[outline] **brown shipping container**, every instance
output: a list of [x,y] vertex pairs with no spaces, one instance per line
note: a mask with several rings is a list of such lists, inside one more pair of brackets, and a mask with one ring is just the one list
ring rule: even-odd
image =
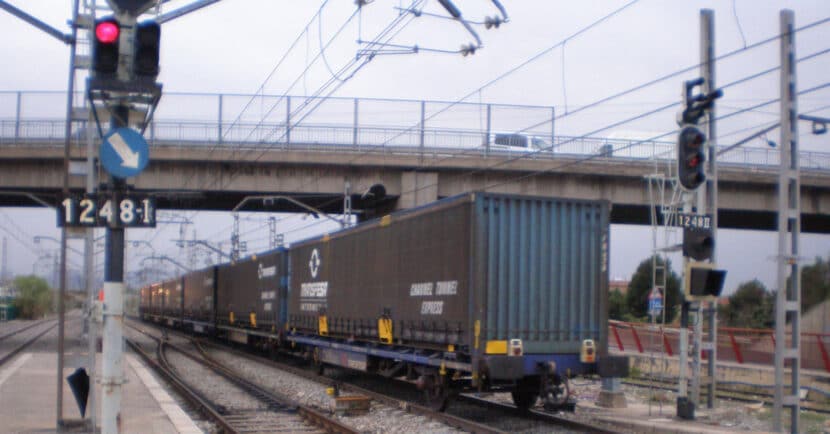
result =
[[214,303],[216,280],[216,266],[212,266],[207,268],[189,273],[184,278],[184,319],[212,323],[214,320]]
[[443,348],[450,343],[459,351],[473,351],[476,327],[481,348],[488,342],[522,338],[526,353],[578,353],[583,339],[594,339],[604,354],[607,323],[607,255],[609,215],[608,202],[475,193],[440,200],[430,205],[397,213],[332,235],[292,245],[291,254],[292,269],[289,296],[289,325],[302,333],[319,334],[320,315],[325,315],[328,335],[378,342],[378,318],[387,317],[392,319],[394,343],[419,347]]
[[164,291],[162,309],[163,316],[169,318],[180,319],[182,314],[182,280],[181,277],[166,281],[161,285]]
[[254,327],[250,314],[255,312],[255,328],[266,330],[282,330],[284,326],[287,265],[287,255],[284,249],[280,249],[256,255],[237,261],[235,265],[225,264],[218,267],[217,308],[217,323],[222,324],[229,324],[231,311],[234,315],[234,326]]
[[149,313],[153,315],[161,315],[163,307],[164,296],[163,291],[163,287],[162,283],[155,283],[150,286],[150,306]]
[[141,315],[148,314],[150,313],[151,303],[152,298],[151,294],[152,288],[151,286],[145,286],[140,289],[140,299],[139,310]]

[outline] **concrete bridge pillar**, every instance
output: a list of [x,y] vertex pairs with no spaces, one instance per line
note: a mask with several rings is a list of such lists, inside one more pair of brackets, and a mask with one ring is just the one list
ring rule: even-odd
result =
[[434,201],[438,199],[438,173],[434,172],[425,172],[411,171],[401,173],[401,190],[399,198],[397,202],[396,209],[407,209],[423,205]]

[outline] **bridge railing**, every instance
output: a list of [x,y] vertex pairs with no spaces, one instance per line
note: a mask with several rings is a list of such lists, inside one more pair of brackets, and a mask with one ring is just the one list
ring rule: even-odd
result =
[[[403,154],[443,155],[460,157],[467,156],[495,155],[516,156],[537,159],[553,158],[557,156],[590,157],[608,159],[646,159],[669,160],[674,158],[674,143],[663,141],[635,141],[620,139],[557,136],[553,145],[550,140],[537,138],[536,148],[528,149],[491,144],[488,150],[484,144],[487,138],[481,131],[433,128],[425,129],[363,125],[358,127],[338,125],[295,125],[286,133],[285,124],[237,123],[232,129],[208,122],[188,121],[155,121],[148,128],[145,134],[150,144],[156,146],[189,146],[205,148],[230,148],[300,150],[332,150],[360,152],[391,152]],[[46,119],[21,120],[0,118],[0,145],[5,146],[63,146],[65,132],[65,121]],[[738,148],[718,157],[719,164],[769,167],[779,165],[779,153],[776,149],[754,148]],[[830,153],[802,151],[800,155],[801,168],[809,170],[830,170]],[[86,129],[96,127],[85,122],[76,122],[72,139],[74,144],[86,144]]]

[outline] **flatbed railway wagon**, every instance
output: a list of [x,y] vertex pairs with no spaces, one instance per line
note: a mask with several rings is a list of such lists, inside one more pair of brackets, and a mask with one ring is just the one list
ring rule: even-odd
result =
[[182,320],[186,328],[195,332],[207,334],[215,331],[216,309],[217,266],[212,266],[188,273],[183,278],[183,288],[184,286]]
[[531,407],[541,395],[548,406],[569,406],[568,376],[595,372],[597,359],[606,354],[609,214],[608,202],[478,193],[469,193],[398,213],[344,231],[292,245],[287,339],[321,367],[328,364],[413,380],[423,389],[429,406],[443,410],[452,394],[462,391],[510,390],[518,407]]
[[218,284],[216,292],[216,323],[219,334],[239,343],[270,345],[272,340],[277,340],[284,330],[287,307],[285,302],[287,291],[288,255],[286,249],[280,248],[265,253],[253,255],[235,262],[218,266],[217,273]]

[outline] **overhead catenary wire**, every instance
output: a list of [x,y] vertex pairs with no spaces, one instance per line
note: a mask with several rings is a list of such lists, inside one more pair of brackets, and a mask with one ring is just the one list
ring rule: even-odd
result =
[[[601,157],[603,155],[595,154],[570,162],[564,163],[555,167],[512,178],[508,181],[488,185],[483,188],[485,191],[490,188],[509,182],[514,182],[538,175],[555,171]],[[750,107],[737,111],[717,117],[718,121],[727,119],[780,101],[780,98],[775,98]],[[668,132],[644,139],[633,142],[620,148],[622,150],[647,142],[655,141],[670,135],[673,135],[679,132],[679,128]],[[830,87],[830,81],[798,92],[797,95],[807,94],[821,90]]]
[[[547,173],[558,171],[573,166],[587,162],[600,157],[601,155],[595,154],[576,160],[563,163],[554,167],[515,177],[499,182],[486,185],[482,190],[486,191],[492,188],[509,183],[514,183],[521,180]],[[780,101],[780,98],[774,98],[740,110],[717,117],[718,121],[727,119],[738,115],[756,110],[760,108]],[[657,141],[663,138],[677,133],[680,129],[676,129],[671,131],[634,142],[620,148],[620,150],[632,147],[645,142]],[[798,92],[798,96],[807,95],[830,87],[830,81]],[[285,234],[301,230],[307,230],[314,226],[325,223],[327,221],[317,221],[303,227],[280,232]],[[591,132],[580,137],[582,138],[590,137],[596,132]],[[652,111],[641,114],[640,116],[646,116],[651,114]],[[826,109],[825,106],[816,110]],[[417,189],[409,192],[418,191]]]
[[[589,31],[602,23],[619,14],[636,3],[640,0],[633,0],[612,11],[573,33],[555,44],[544,49],[517,65],[513,67],[487,82],[483,85],[454,101],[449,103],[443,108],[432,114],[423,121],[427,121],[457,105],[462,103],[469,98],[474,95],[511,75],[537,60],[558,47],[562,46],[567,41],[573,39]],[[386,145],[396,138],[418,127],[421,123],[418,123],[392,137],[384,142],[381,147]],[[367,154],[364,152],[351,159],[347,164],[351,164]]]
[[[595,21],[589,26],[578,31],[572,35],[532,56],[528,59],[491,80],[472,92],[467,94],[426,118],[425,122],[431,119],[468,98],[536,60],[567,41],[586,31],[596,25],[617,14],[635,2],[631,2]],[[566,113],[532,125],[516,132],[521,133],[576,114],[585,110],[596,107],[609,101],[654,85],[661,82],[699,68],[699,63],[665,75],[593,102]],[[740,49],[734,50],[717,57],[716,61],[723,60],[778,40],[781,35],[775,35]],[[830,21],[830,16],[810,23],[793,30],[796,33],[817,27]],[[397,137],[419,127],[420,123],[413,125],[384,142],[381,146],[385,146]],[[453,157],[447,157],[434,162],[430,165],[419,169],[431,167]],[[349,163],[354,162],[366,154],[365,152],[352,158]],[[465,154],[474,150],[461,152]]]
[[[523,153],[518,156],[509,158],[485,167],[469,171],[454,176],[457,178],[467,177],[523,159],[528,158],[541,152],[548,152],[565,144],[584,139],[593,137],[600,132],[642,119],[673,107],[679,105],[680,101],[664,105],[632,117],[609,124],[585,134],[570,139],[560,143],[536,150]],[[589,161],[602,156],[597,154],[570,162],[565,165],[520,176],[498,184],[500,185],[506,182],[513,182],[530,177]],[[722,86],[721,89],[725,89],[742,84],[778,70],[781,67],[774,67],[733,81]],[[776,101],[775,99],[719,117],[718,119],[725,119],[763,107]],[[645,142],[656,141],[678,131],[674,130],[667,133],[646,139],[633,142],[617,150],[624,150]],[[798,59],[797,62],[809,60],[830,52],[830,49],[825,49]],[[434,188],[436,183],[418,187],[400,194],[416,193],[427,188]],[[824,87],[818,87],[799,92],[799,95],[806,94],[822,89]],[[496,185],[489,185],[484,188],[490,188]]]
[[[340,81],[335,84],[335,80],[331,78],[315,92],[315,96],[318,96],[329,87],[334,84],[334,88],[328,92],[327,97],[334,93],[363,67],[371,61],[373,57],[364,57],[361,59],[353,59],[342,67],[338,75],[347,69],[354,67],[351,71],[349,76],[344,81]],[[374,38],[373,41],[379,41],[385,38],[390,41],[412,21],[412,17],[402,16],[395,19]],[[294,126],[298,125],[311,114],[325,100],[318,98],[310,98],[302,105],[292,112],[289,118],[296,116],[309,105],[309,101],[317,100],[317,104],[304,113],[302,117],[293,123]],[[287,129],[280,137],[276,138],[272,144],[264,147],[259,154],[251,162],[259,161],[263,156],[287,134]],[[248,150],[238,159],[240,160],[247,157],[258,149],[253,148]],[[238,172],[230,175],[226,182],[230,183],[238,176]],[[406,18],[409,20],[401,27],[395,29],[401,21]],[[413,3],[417,3],[423,0],[414,0]],[[272,138],[270,133],[266,140]],[[259,142],[265,144],[265,140]],[[215,185],[218,180],[214,180]]]
[[[574,115],[579,111],[594,107],[611,99],[622,96],[681,74],[696,69],[700,65],[695,65],[669,74],[630,89],[581,107],[579,110],[574,110],[567,114],[560,115],[555,118],[557,120]],[[577,139],[573,139],[559,144],[553,143],[548,147],[526,152],[483,169],[476,170],[475,173],[501,166],[520,159],[529,158],[541,152],[548,152]],[[593,134],[643,118],[667,109],[680,103],[675,102],[664,105],[645,113],[626,120],[620,121],[594,131]],[[779,70],[781,66],[776,66],[742,78],[722,86],[723,89],[738,85]],[[751,45],[745,49],[735,50],[718,57],[717,59],[722,59],[730,57],[746,50],[755,48],[778,39],[780,34]],[[801,62],[814,59],[830,52],[830,47],[805,56],[798,59],[797,62]],[[830,22],[830,16],[806,25],[794,30],[796,32],[806,30],[825,23]],[[523,129],[518,132],[523,132],[544,125],[551,121],[547,120]],[[440,159],[425,167],[421,166],[419,170],[433,166],[455,156]],[[419,189],[412,192],[421,191]],[[352,161],[357,160],[353,157]],[[430,185],[425,188],[434,186]]]
[[[572,111],[565,115],[559,115],[556,120],[583,110],[594,107],[611,100],[679,75],[683,73],[688,72],[699,67],[699,64],[697,64],[660,77],[635,87],[602,99]],[[757,42],[745,48],[739,49],[725,54],[718,57],[719,61],[755,48],[778,39],[781,35],[777,35],[758,42]],[[639,119],[667,109],[678,103],[673,103],[662,106],[636,117],[615,123],[605,128],[597,130],[597,132]],[[779,69],[776,67],[749,76],[732,83],[726,86],[733,86],[753,79]],[[826,18],[808,24],[795,30],[797,32],[806,30],[828,22],[830,18]],[[827,49],[822,51],[808,56],[798,60],[801,61],[806,60],[826,53]],[[521,158],[527,158],[540,151],[523,154],[519,158],[509,160],[508,162]],[[413,193],[425,188],[434,187],[431,185],[405,193]],[[473,93],[461,98],[457,103],[467,98]],[[488,85],[486,84],[475,91],[476,93]],[[360,157],[356,157],[351,160],[354,161]]]
[[[747,49],[749,48],[744,48]],[[587,107],[586,105],[585,107]],[[803,29],[803,28],[802,27],[802,29]],[[742,50],[743,50],[743,49],[742,48]],[[696,66],[695,65],[695,67],[696,67]]]
[[[303,33],[307,33],[314,20],[318,19],[329,0],[324,0],[320,7],[312,17],[288,49],[283,55],[269,74],[260,86],[258,92],[263,91],[265,86],[284,62],[302,38]],[[246,137],[245,141],[259,128],[264,121],[280,103],[290,90],[303,78],[304,78],[311,67],[321,55],[319,53],[305,68],[297,78],[292,83],[286,91],[271,107],[268,111]],[[256,98],[256,93],[251,98],[231,125],[223,134],[223,138],[227,136],[238,122]],[[329,40],[326,47],[334,41],[354,18],[357,13],[361,8],[357,8],[355,12],[350,15],[337,31]],[[192,181],[196,173],[187,178],[183,184],[183,188],[188,187]],[[212,155],[218,148],[221,143],[217,143],[209,150],[208,155]],[[232,160],[236,154],[236,149],[234,149],[231,156]],[[198,210],[190,215],[192,217],[198,214]]]

